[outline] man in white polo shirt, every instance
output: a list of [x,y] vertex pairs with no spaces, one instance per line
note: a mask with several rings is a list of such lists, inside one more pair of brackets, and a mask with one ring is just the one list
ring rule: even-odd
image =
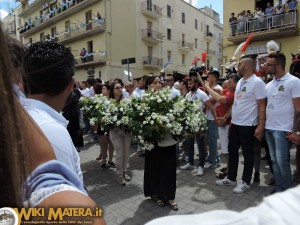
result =
[[238,167],[239,157],[238,151],[241,145],[244,159],[244,168],[241,182],[232,190],[236,193],[242,193],[250,189],[250,185],[254,162],[254,142],[255,138],[261,140],[264,134],[266,98],[266,91],[264,82],[254,74],[255,66],[255,61],[251,58],[242,58],[238,65],[238,71],[243,77],[237,84],[234,96],[234,102],[232,108],[232,121],[231,130],[229,136],[229,143],[228,148],[229,152],[228,175],[225,179],[215,181],[217,185],[235,185],[237,184],[236,180]]
[[81,179],[83,184],[83,178],[80,163],[80,159],[78,153],[66,128],[68,123],[68,122],[60,113],[64,107],[67,99],[72,92],[74,83],[75,61],[74,57],[70,51],[62,45],[52,42],[37,42],[29,47],[25,52],[24,63],[23,67],[25,72],[24,81],[27,99],[21,100],[21,103],[43,132],[49,141],[55,153],[56,159],[61,162],[62,162],[76,173]]
[[267,95],[266,122],[266,137],[270,151],[275,181],[275,184],[273,192],[280,192],[292,187],[292,175],[290,165],[290,149],[292,144],[287,137],[289,133],[293,131],[295,110],[298,114],[300,111],[300,80],[291,74],[285,72],[286,56],[281,53],[271,53],[266,64],[268,73],[274,76],[274,79],[266,85]]

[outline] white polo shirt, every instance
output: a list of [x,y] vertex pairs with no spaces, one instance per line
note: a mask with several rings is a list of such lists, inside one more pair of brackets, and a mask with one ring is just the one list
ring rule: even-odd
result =
[[[208,120],[214,120],[214,117],[209,108],[207,108],[206,111],[206,115]],[[223,88],[218,84],[213,87],[211,88],[214,89],[219,90],[223,90]],[[217,107],[219,103],[217,102],[216,101],[213,105],[215,109]],[[209,94],[209,96],[207,97],[211,98],[213,97]]]
[[286,73],[283,77],[278,80],[274,79],[266,85],[267,95],[266,120],[265,128],[267,129],[285,131],[289,132],[292,131],[294,123],[294,115],[295,111],[293,103],[293,98],[297,98],[300,97],[300,80],[294,76],[288,73]]
[[206,93],[199,89],[197,89],[197,91],[193,94],[191,94],[191,91],[186,94],[186,98],[190,101],[194,101],[198,99],[199,100],[201,101],[202,105],[200,109],[202,112],[204,107],[205,102],[209,100],[209,98]]
[[171,98],[175,98],[177,96],[181,96],[180,90],[179,90],[174,87],[172,87],[171,90],[170,96]]
[[240,79],[237,84],[234,96],[234,101],[232,107],[232,123],[237,125],[244,126],[256,126],[258,123],[258,107],[257,100],[266,98],[266,90],[265,83],[259,78],[254,74],[245,81],[244,78]]
[[69,122],[60,114],[48,105],[40,101],[33,99],[21,99],[21,104],[26,110],[44,133],[51,145],[55,153],[56,159],[72,169],[80,177],[83,183],[83,177],[80,165],[80,159],[78,153],[66,128]]

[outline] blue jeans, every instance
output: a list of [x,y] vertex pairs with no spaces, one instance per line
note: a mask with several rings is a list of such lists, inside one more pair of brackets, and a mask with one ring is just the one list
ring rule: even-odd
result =
[[200,137],[200,136],[199,132],[195,137],[187,139],[184,143],[185,143],[185,148],[187,151],[189,159],[189,164],[194,165],[194,142],[196,138],[196,140],[199,152],[199,166],[204,167],[205,157],[204,139],[204,137]]
[[208,120],[208,137],[209,155],[209,163],[213,165],[217,164],[216,163],[217,151],[217,140],[219,135],[218,134],[218,125],[212,120]]
[[292,185],[292,176],[290,164],[290,149],[292,145],[292,144],[287,138],[288,133],[284,131],[279,131],[266,129],[266,137],[268,144],[271,158],[272,162],[273,172],[275,180],[275,185],[274,189],[278,192],[283,191],[291,187]]

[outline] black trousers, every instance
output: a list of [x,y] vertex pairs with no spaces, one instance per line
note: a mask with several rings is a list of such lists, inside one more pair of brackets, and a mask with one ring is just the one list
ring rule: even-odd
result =
[[242,152],[244,159],[244,168],[242,178],[242,180],[248,184],[250,184],[252,176],[253,169],[254,163],[254,143],[255,139],[254,134],[257,126],[241,126],[232,124],[229,136],[229,143],[228,147],[229,153],[228,176],[231,181],[236,181],[237,174],[239,161],[239,154],[238,152],[241,145],[242,147]]

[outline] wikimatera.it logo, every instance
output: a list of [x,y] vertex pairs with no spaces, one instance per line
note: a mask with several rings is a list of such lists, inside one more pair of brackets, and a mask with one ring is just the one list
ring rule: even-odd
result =
[[4,208],[0,208],[0,225],[8,225],[31,224],[91,224],[94,217],[103,217],[103,210],[100,208],[93,208],[95,209],[89,208],[12,208],[6,207]]

